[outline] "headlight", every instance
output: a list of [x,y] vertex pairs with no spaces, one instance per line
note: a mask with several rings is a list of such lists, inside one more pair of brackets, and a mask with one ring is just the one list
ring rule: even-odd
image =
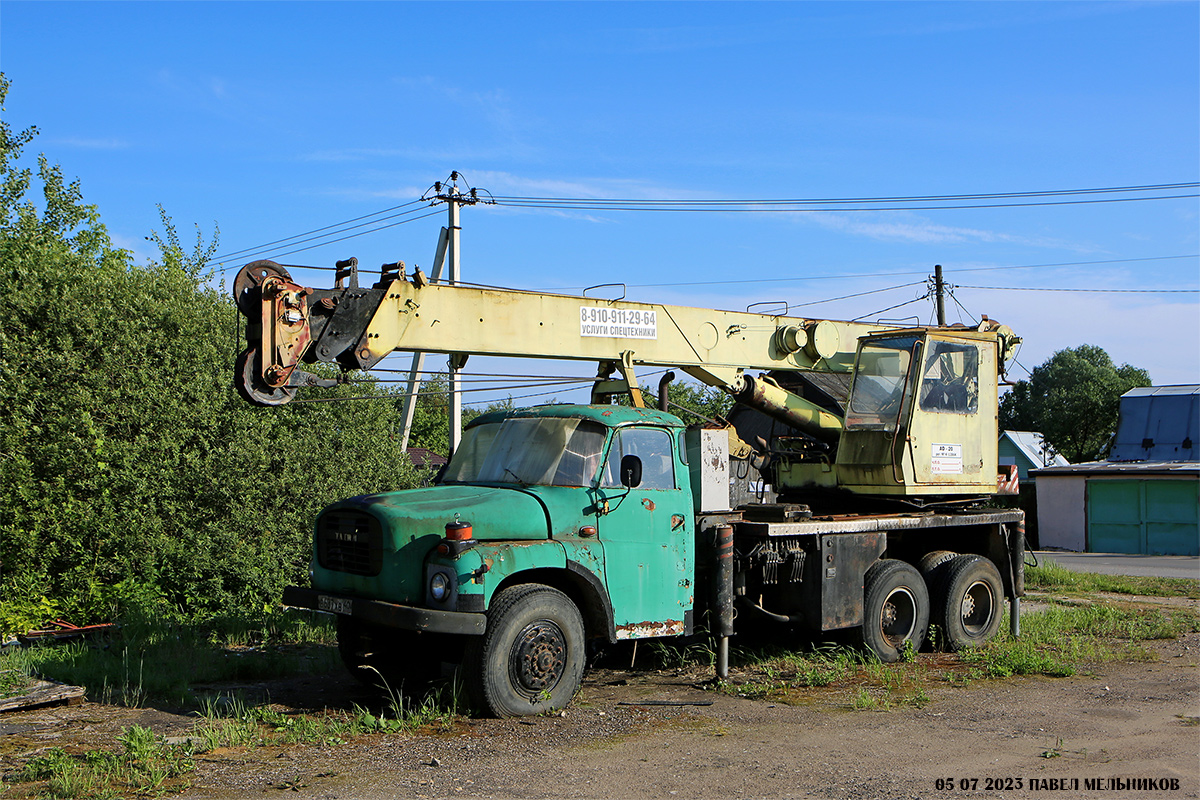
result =
[[430,579],[429,589],[431,598],[436,602],[444,602],[450,593],[450,585],[449,580],[446,574],[442,572],[435,572]]

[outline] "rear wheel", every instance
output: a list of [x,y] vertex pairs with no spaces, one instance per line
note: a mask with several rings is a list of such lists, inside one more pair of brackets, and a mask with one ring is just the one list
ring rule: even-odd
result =
[[489,611],[486,633],[468,644],[464,663],[468,691],[477,705],[491,714],[502,717],[529,715],[566,707],[581,685],[585,662],[585,632],[580,612],[568,597],[558,590],[540,584],[526,584],[505,589],[494,597]]
[[913,652],[919,650],[927,631],[930,611],[928,591],[920,573],[910,564],[897,560],[886,559],[875,562],[864,577],[864,621],[861,629],[863,644],[883,662],[901,661],[910,645]]
[[993,637],[1000,626],[1004,597],[1002,578],[993,562],[983,556],[964,554],[955,557],[940,567],[931,586],[933,597],[933,612],[931,620],[941,632],[942,645],[947,649],[956,651],[981,645]]
[[928,586],[930,586],[931,576],[939,567],[957,556],[957,552],[944,550],[936,550],[925,554],[920,560],[917,565]]

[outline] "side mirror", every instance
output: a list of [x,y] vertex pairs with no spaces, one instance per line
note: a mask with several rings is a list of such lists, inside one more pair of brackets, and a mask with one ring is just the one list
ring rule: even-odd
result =
[[620,476],[622,485],[630,489],[635,488],[642,482],[642,461],[637,455],[626,455],[622,457],[620,465]]

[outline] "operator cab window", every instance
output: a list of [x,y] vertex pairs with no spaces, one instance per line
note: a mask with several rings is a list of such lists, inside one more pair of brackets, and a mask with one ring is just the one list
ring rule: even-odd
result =
[[978,411],[978,380],[979,358],[978,348],[972,344],[935,341],[929,341],[920,390],[920,410],[938,413],[973,414]]
[[641,428],[620,429],[614,437],[604,471],[602,485],[607,488],[618,488],[622,486],[619,472],[622,456],[635,455],[642,461],[642,480],[637,489],[675,489],[674,462],[670,435],[665,430]]
[[850,395],[846,420],[847,428],[894,430],[897,424],[907,385],[914,352],[918,351],[917,338],[909,336],[870,341],[861,347]]

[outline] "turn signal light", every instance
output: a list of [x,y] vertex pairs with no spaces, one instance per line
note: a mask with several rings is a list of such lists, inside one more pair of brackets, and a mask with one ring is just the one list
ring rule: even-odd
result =
[[597,529],[593,526],[583,526],[579,529],[578,534],[583,537],[589,537],[597,535]]
[[471,523],[456,520],[452,522],[445,525],[445,538],[452,541],[463,541],[473,539],[473,529]]

